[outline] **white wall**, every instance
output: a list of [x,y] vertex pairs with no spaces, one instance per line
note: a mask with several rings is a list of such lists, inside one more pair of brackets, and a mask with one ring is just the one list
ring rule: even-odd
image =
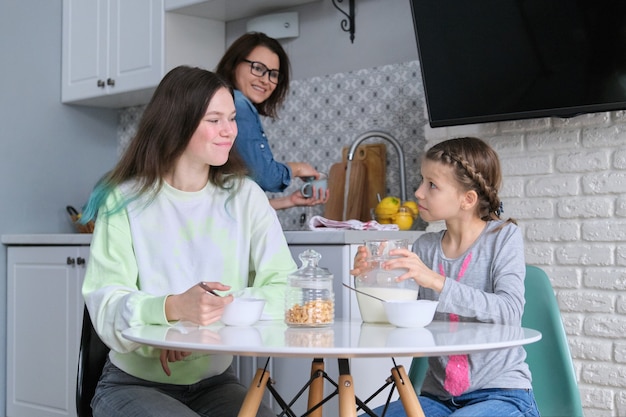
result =
[[[345,17],[332,4],[331,0],[324,0],[291,9],[299,12],[300,37],[280,41],[289,56],[292,66],[292,79],[301,79],[374,67],[387,64],[414,61],[418,56],[409,0],[355,0],[355,36],[354,43],[350,42],[349,34],[341,29],[341,22]],[[245,19],[227,23],[227,47],[246,30]],[[345,11],[348,11],[347,0],[337,4]]]
[[[64,106],[60,102],[62,0],[31,0],[27,1],[0,1],[0,53],[2,63],[0,77],[0,234],[73,232],[64,208],[69,203],[78,207],[85,202],[94,183],[117,159],[116,147],[117,111]],[[6,249],[2,246],[0,253],[0,412],[4,415],[5,406],[6,332]],[[45,355],[45,344],[41,353]]]
[[[514,217],[524,231],[527,263],[537,265],[546,271],[556,291],[575,366],[586,417],[626,416],[626,267],[626,111],[585,115],[570,119],[537,119],[432,129],[425,126],[427,148],[446,138],[472,135],[487,139],[500,155],[504,174],[502,196],[505,218]],[[439,225],[430,225],[431,229],[439,229]]]

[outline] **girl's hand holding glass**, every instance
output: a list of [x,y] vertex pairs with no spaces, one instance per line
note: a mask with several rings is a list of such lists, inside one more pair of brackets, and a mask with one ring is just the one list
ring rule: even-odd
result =
[[368,257],[368,253],[366,247],[362,245],[357,247],[357,252],[355,256],[353,269],[349,271],[351,275],[356,276],[362,275],[367,272],[371,269],[368,265],[367,259]]
[[[399,269],[406,269],[407,271],[396,278],[399,282],[408,279],[413,279],[419,286],[432,289],[440,293],[445,281],[445,277],[436,273],[426,266],[416,254],[407,249],[395,249],[389,252],[390,256],[395,257],[382,263],[382,268],[386,270]],[[372,269],[367,260],[369,255],[365,246],[359,246],[354,261],[354,267],[350,272],[351,275],[356,276],[362,275]]]
[[413,252],[407,249],[395,249],[389,252],[392,258],[383,262],[381,266],[384,270],[401,269],[405,269],[408,271],[395,278],[399,281],[403,281],[409,279],[413,279],[419,286],[432,289],[440,293],[443,289],[446,278],[432,270],[422,262],[422,260]]

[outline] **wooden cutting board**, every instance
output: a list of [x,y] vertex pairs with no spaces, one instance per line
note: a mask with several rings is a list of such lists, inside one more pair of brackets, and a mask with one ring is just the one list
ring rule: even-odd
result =
[[[370,209],[375,207],[378,201],[377,194],[384,198],[385,193],[386,165],[386,146],[383,142],[378,144],[364,145],[359,146],[351,164],[350,172],[349,195],[347,201],[348,205],[346,213],[346,219],[355,219],[363,221],[371,220]],[[343,220],[344,195],[347,166],[347,158],[348,146],[342,149],[342,161],[332,165],[329,171],[328,181],[330,193],[329,199],[325,206],[324,217],[333,220]]]
[[[343,161],[332,165],[329,171],[328,179],[329,199],[325,205],[324,217],[333,220],[343,220],[345,181],[347,173],[347,162]],[[365,164],[361,161],[352,161],[349,186],[349,193],[347,201],[346,219],[359,219],[361,215],[366,177]]]
[[[371,209],[375,208],[378,202],[378,194],[382,199],[386,194],[386,145],[383,143],[373,143],[375,144],[360,145],[357,149],[353,160],[362,160],[366,167],[366,177],[363,196],[361,214],[358,218],[362,221],[366,221],[371,220]],[[347,154],[349,149],[345,147],[342,152],[343,160],[347,160]]]

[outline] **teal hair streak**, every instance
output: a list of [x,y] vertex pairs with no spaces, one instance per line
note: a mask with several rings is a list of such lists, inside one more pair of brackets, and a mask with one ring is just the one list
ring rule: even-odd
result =
[[110,194],[111,194],[116,187],[105,181],[99,181],[96,185],[83,209],[80,223],[84,224],[93,219],[95,219],[98,214],[109,215],[114,214],[124,209],[130,201],[134,200],[137,196],[130,199],[126,198],[119,202],[111,209],[104,213],[99,213],[100,210]]
[[99,208],[106,200],[106,199],[112,190],[112,187],[106,184],[106,182],[101,181],[96,184],[86,204],[83,208],[80,223],[86,223],[91,220],[95,220]]
[[[91,220],[96,218],[97,214],[106,215],[112,215],[126,208],[128,204],[139,197],[139,193],[134,194],[131,198],[125,198],[119,202],[111,209],[103,213],[98,212],[116,187],[101,179],[95,186],[90,196],[88,201],[83,208],[81,217],[79,221],[81,224],[85,224]],[[232,174],[227,174],[226,179],[221,187],[225,190],[229,191],[229,195],[225,202],[225,210],[232,219],[232,215],[228,209],[228,203],[234,198],[234,194],[238,192],[240,188],[242,179]],[[156,194],[157,190],[152,191]]]

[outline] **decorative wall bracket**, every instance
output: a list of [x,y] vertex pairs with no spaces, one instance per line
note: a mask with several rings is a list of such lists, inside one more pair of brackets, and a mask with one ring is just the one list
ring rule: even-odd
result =
[[334,7],[347,17],[341,20],[341,27],[343,31],[350,33],[350,37],[351,43],[354,43],[355,34],[355,6],[354,4],[355,0],[348,0],[348,8],[349,12],[347,13],[339,7],[337,3],[343,3],[343,0],[331,0]]

